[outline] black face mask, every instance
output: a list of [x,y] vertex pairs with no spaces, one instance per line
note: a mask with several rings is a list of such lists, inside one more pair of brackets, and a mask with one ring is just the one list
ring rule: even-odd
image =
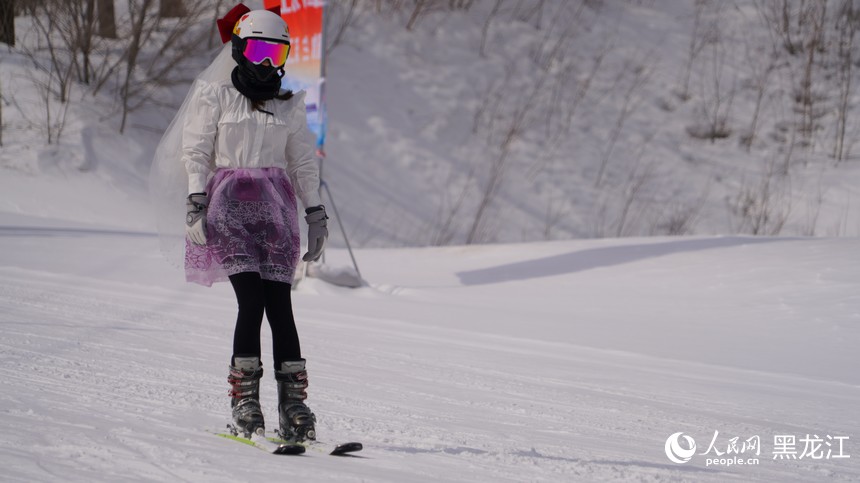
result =
[[247,77],[251,78],[260,83],[269,83],[275,80],[280,81],[284,74],[282,69],[271,66],[259,65],[251,63],[245,59],[237,66]]
[[265,82],[260,81],[252,74],[238,65],[232,72],[231,79],[234,86],[238,90],[245,96],[253,101],[262,100],[268,100],[273,98],[279,93],[281,76],[275,75]]

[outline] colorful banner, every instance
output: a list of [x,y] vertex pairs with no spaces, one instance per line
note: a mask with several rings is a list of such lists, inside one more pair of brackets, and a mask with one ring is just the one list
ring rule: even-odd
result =
[[317,135],[317,145],[321,150],[325,139],[326,118],[324,104],[324,77],[322,76],[324,47],[323,42],[323,0],[264,0],[264,8],[280,7],[281,15],[287,23],[290,36],[291,50],[285,66],[286,75],[282,82],[284,88],[297,92],[302,90],[306,91],[306,103],[308,126]]

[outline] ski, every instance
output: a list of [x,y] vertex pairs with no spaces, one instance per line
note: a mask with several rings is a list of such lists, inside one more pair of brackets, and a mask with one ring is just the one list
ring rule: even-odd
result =
[[326,453],[332,456],[353,456],[353,454],[362,450],[364,446],[359,442],[348,442],[337,444],[332,449],[332,445],[324,442],[315,441],[299,442],[300,443],[286,441],[275,436],[265,438],[270,442],[282,445],[299,445],[318,452]]
[[238,435],[229,430],[228,425],[228,432],[212,432],[217,436],[244,444],[267,452],[272,454],[283,455],[302,455],[309,449],[316,452],[327,454],[333,456],[352,456],[363,449],[362,443],[358,442],[349,442],[333,445],[318,441],[298,442],[289,442],[273,436],[268,436],[258,433],[252,434],[250,439]]
[[235,435],[230,432],[215,432],[214,434],[217,436],[251,446],[270,453],[280,455],[300,455],[306,452],[306,447],[300,444],[284,442],[278,443],[271,441],[263,435],[258,433],[252,434],[250,439],[241,436]]
[[353,453],[361,451],[363,447],[362,443],[358,442],[347,442],[336,445],[335,447],[329,454],[333,456],[352,456],[352,452]]

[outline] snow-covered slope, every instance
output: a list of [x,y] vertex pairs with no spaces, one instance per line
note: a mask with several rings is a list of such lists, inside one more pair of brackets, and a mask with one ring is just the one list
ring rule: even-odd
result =
[[[852,158],[837,164],[827,156],[833,133],[821,131],[815,150],[787,149],[784,128],[794,122],[792,106],[785,99],[797,77],[784,69],[772,81],[775,90],[762,107],[758,140],[748,152],[737,145],[754,112],[749,51],[764,34],[752,3],[741,3],[729,9],[710,4],[722,30],[726,84],[735,88],[731,112],[732,136],[713,143],[688,136],[687,129],[694,123],[710,88],[710,49],[699,57],[690,87],[690,99],[683,103],[676,94],[683,73],[695,15],[692,2],[581,2],[547,1],[541,15],[522,22],[529,2],[511,2],[487,25],[495,1],[475,2],[469,12],[432,9],[409,32],[405,27],[411,8],[378,13],[372,2],[366,2],[327,59],[327,103],[329,119],[324,175],[334,194],[353,244],[366,247],[426,246],[465,243],[500,154],[500,144],[517,112],[528,112],[500,171],[499,182],[471,241],[487,243],[638,235],[768,233],[779,231],[785,235],[856,236],[860,231],[857,205],[860,165]],[[125,135],[117,135],[120,116],[116,96],[107,89],[92,97],[90,88],[72,83],[68,108],[51,98],[52,123],[65,122],[59,144],[46,145],[46,109],[39,84],[47,80],[23,51],[36,40],[22,34],[19,48],[0,51],[0,83],[3,89],[3,145],[0,151],[0,211],[99,223],[100,218],[127,211],[123,225],[143,231],[154,225],[147,207],[146,182],[152,151],[189,86],[183,83],[170,90],[156,85],[152,100],[131,113]],[[189,80],[211,58],[200,54],[182,63]],[[34,177],[51,178],[54,191],[43,193]],[[565,34],[564,50],[552,58],[550,46]],[[540,69],[540,57],[554,59],[546,80]],[[28,32],[28,16],[16,19],[19,32]],[[569,130],[559,131],[569,113]],[[99,197],[80,197],[80,192],[92,192]],[[787,162],[789,174],[776,173]],[[331,241],[342,247],[341,236]]]
[[[860,434],[860,380],[856,372],[860,334],[858,241],[852,239],[668,238],[440,248],[359,250],[356,257],[371,286],[351,291],[308,278],[293,295],[311,381],[309,404],[318,412],[321,439],[364,441],[364,458],[345,460],[314,454],[302,458],[276,457],[207,434],[227,423],[226,371],[236,305],[229,285],[209,289],[183,284],[180,274],[161,261],[155,236],[116,228],[4,215],[0,221],[0,358],[6,379],[0,399],[0,459],[6,481],[246,481],[289,478],[304,481],[853,481],[860,478],[856,441]],[[804,449],[801,438],[850,437],[827,458],[774,459],[777,435],[796,435],[798,457]],[[757,436],[761,442],[758,466],[705,465],[737,437],[743,442]],[[695,438],[699,449],[688,464],[671,463],[663,449],[667,438],[678,431]],[[262,398],[269,424],[275,421],[275,382],[266,375]],[[335,249],[328,254],[330,265],[346,263],[347,254]]]
[[[794,123],[794,107],[783,94],[792,91],[798,75],[785,67],[771,77],[773,88],[761,109],[758,136],[749,152],[738,145],[755,111],[753,77],[766,55],[756,62],[755,53],[770,46],[760,42],[768,35],[752,2],[703,4],[721,42],[718,60],[709,45],[697,59],[686,102],[676,95],[685,69],[695,14],[694,1],[586,2],[544,1],[543,13],[527,22],[513,20],[533,2],[509,2],[488,25],[495,1],[475,2],[469,13],[437,9],[424,16],[411,32],[404,28],[410,9],[386,16],[364,10],[329,57],[327,91],[330,115],[326,177],[341,201],[344,218],[356,242],[366,247],[464,243],[493,173],[502,142],[518,113],[525,124],[514,138],[476,239],[483,242],[510,242],[635,235],[752,233],[744,213],[763,211],[769,219],[757,232],[792,235],[855,236],[860,233],[860,217],[855,209],[860,168],[853,158],[838,164],[826,155],[833,135],[823,127],[815,149],[787,148],[785,127]],[[690,137],[687,130],[698,122],[714,82],[712,64],[719,62],[724,90],[732,88],[729,122],[733,135],[715,142]],[[544,56],[554,62],[545,75],[534,58]],[[567,121],[571,127],[560,136],[554,130]],[[565,38],[560,53],[552,51],[558,38]],[[830,86],[822,79],[815,88],[826,92]],[[485,54],[478,53],[486,33]],[[784,163],[789,173],[777,174]]]

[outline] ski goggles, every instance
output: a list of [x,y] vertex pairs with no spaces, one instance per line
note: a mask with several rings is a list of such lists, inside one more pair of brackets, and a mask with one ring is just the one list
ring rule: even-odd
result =
[[268,58],[272,65],[276,67],[282,66],[286,63],[290,50],[290,44],[286,43],[282,43],[272,42],[261,39],[250,38],[245,40],[245,46],[243,52],[244,57],[254,64],[260,64]]

